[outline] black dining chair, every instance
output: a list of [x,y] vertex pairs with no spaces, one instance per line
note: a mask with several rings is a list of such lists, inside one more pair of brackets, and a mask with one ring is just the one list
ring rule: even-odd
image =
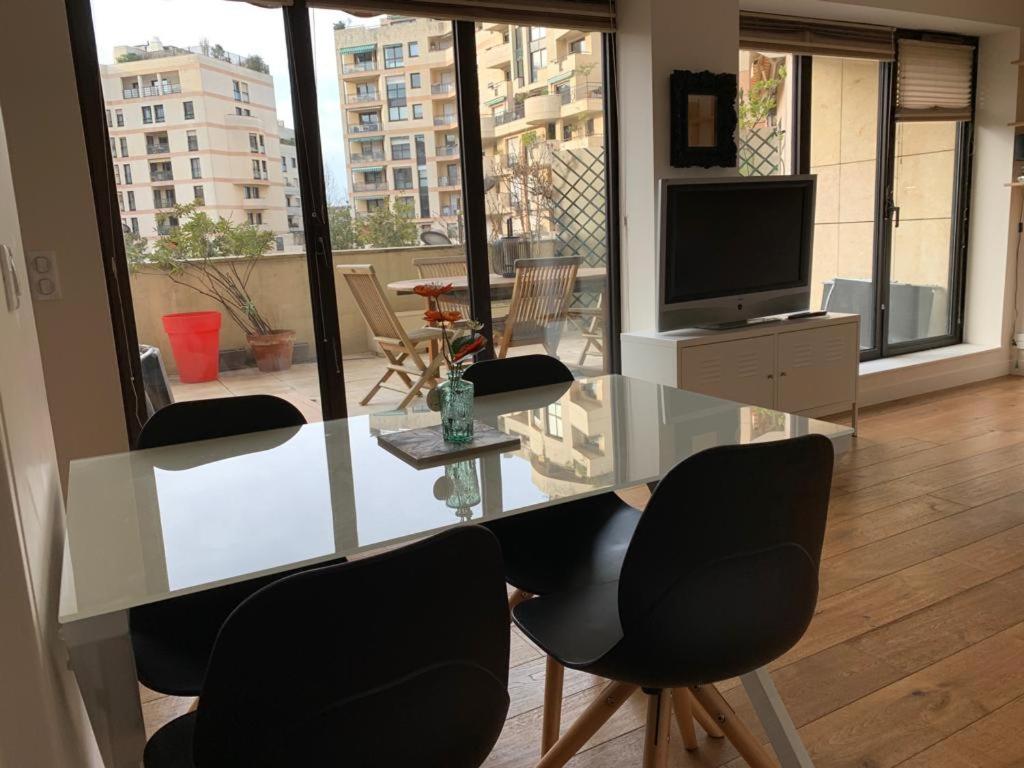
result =
[[[130,609],[129,624],[139,681],[152,690],[174,696],[197,696],[200,691],[214,640],[228,614],[251,594],[283,575],[273,574],[241,583],[219,587]],[[137,444],[138,449],[152,448],[276,429],[302,426],[307,422],[297,408],[283,399],[267,395],[253,395],[173,403],[160,410],[144,425]]]
[[364,768],[476,768],[484,762],[500,734],[509,707],[508,684],[509,643],[508,616],[499,545],[492,535],[480,526],[464,526],[387,553],[352,562],[313,569],[275,581],[248,598],[229,616],[216,640],[197,710],[175,719],[154,734],[145,748],[144,768],[324,768],[331,765]]
[[747,763],[756,768],[776,765],[719,694],[713,683],[758,670],[793,647],[805,632],[814,612],[818,590],[818,573],[832,477],[833,447],[825,436],[809,435],[771,443],[710,448],[678,464],[658,484],[636,528],[618,576],[521,602],[514,610],[514,620],[530,640],[563,665],[613,681],[542,758],[537,768],[562,767],[639,687],[649,696],[644,767],[661,768],[667,764],[669,725],[673,704],[686,747],[696,747],[688,714],[695,700],[713,717]]
[[[511,607],[532,596],[563,592],[595,582],[616,578],[641,512],[610,492],[518,515],[482,523],[497,536],[502,548],[506,580],[515,590],[510,600]],[[573,382],[572,372],[560,361],[552,356],[535,354],[476,362],[466,370],[465,379],[473,382],[476,396],[496,395],[530,388]],[[542,752],[558,739],[564,670],[549,654],[545,685],[545,717],[542,730]]]

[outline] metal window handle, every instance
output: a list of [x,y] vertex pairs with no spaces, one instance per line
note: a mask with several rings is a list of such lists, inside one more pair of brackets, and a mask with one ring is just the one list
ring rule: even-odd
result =
[[897,228],[900,226],[900,206],[893,206],[893,215],[894,227]]

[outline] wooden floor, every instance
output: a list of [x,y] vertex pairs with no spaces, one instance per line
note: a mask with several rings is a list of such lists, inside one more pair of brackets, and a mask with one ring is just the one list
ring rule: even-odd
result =
[[[1024,379],[1010,377],[862,411],[857,446],[837,464],[821,577],[821,591],[816,618],[800,644],[772,666],[774,679],[819,768],[947,768],[1024,766]],[[539,653],[514,631],[510,680],[511,706],[508,723],[486,766],[508,768],[534,765],[538,755],[544,664]],[[570,766],[581,768],[639,766],[642,752],[643,703],[637,699],[618,712]],[[742,766],[730,745],[700,735],[700,749],[686,754],[674,733],[672,766]],[[566,676],[563,728],[599,693],[601,680],[570,671]],[[150,730],[185,709],[190,702],[146,694],[145,714]],[[762,736],[741,687],[733,680],[719,686],[740,715]]]

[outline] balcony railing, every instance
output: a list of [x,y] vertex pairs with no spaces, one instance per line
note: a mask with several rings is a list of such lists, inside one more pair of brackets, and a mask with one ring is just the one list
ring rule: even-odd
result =
[[442,206],[441,211],[441,216],[454,216],[458,215],[458,209],[453,206]]
[[453,39],[447,38],[442,40],[431,42],[429,46],[429,51],[434,52],[447,50],[453,48]]
[[414,188],[413,183],[410,179],[409,181],[396,181],[393,189],[400,190],[410,190]]
[[388,189],[387,181],[382,181],[380,182],[354,182],[352,188],[354,192],[365,192],[384,191]]
[[381,94],[375,90],[374,91],[358,93],[350,93],[346,95],[346,103],[356,103],[377,101],[381,99]]
[[176,203],[175,198],[155,195],[154,198],[154,209],[166,209],[173,208]]
[[495,125],[503,125],[525,117],[525,110],[521,105],[517,105],[516,109],[498,114],[494,116]]
[[449,145],[445,145],[437,146],[434,153],[439,156],[457,156],[459,153],[459,144],[451,144]]
[[181,93],[182,88],[180,83],[171,84],[167,83],[154,86],[146,86],[142,88],[142,97],[148,97]]
[[160,170],[158,171],[151,171],[150,176],[151,181],[168,181],[173,180],[173,170]]
[[382,125],[379,121],[372,123],[363,123],[349,124],[349,133],[363,133],[380,132],[382,129]]
[[439,116],[435,116],[433,121],[435,126],[447,126],[454,125],[457,121],[457,115],[451,114],[446,114]]
[[452,175],[438,176],[438,187],[452,187],[460,185],[460,178],[458,174]]
[[385,160],[385,154],[383,149],[379,150],[369,151],[364,151],[361,153],[351,155],[351,162],[355,163],[364,162]]
[[455,89],[455,83],[436,83],[431,85],[431,94],[443,94],[454,93]]
[[391,159],[394,160],[408,160],[412,158],[412,154],[411,150],[408,146],[400,147],[401,148],[392,146]]
[[156,142],[154,143],[147,143],[146,148],[147,154],[158,154],[167,153],[170,151],[168,142]]
[[369,72],[377,70],[378,64],[376,60],[368,61],[349,63],[343,64],[343,74],[349,74],[354,73]]

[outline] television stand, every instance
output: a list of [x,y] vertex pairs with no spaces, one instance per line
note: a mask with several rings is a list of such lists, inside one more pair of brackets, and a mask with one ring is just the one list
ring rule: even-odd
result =
[[694,327],[704,330],[718,331],[721,330],[730,330],[757,326],[771,323],[782,322],[783,316],[767,316],[765,317],[755,318],[717,323],[699,324]]
[[852,411],[854,430],[856,426],[859,355],[859,319],[857,315],[830,313],[822,316],[795,318],[775,317],[725,330],[684,329],[670,332],[644,331],[621,333],[621,367],[624,374],[682,389],[792,414],[814,417]]

